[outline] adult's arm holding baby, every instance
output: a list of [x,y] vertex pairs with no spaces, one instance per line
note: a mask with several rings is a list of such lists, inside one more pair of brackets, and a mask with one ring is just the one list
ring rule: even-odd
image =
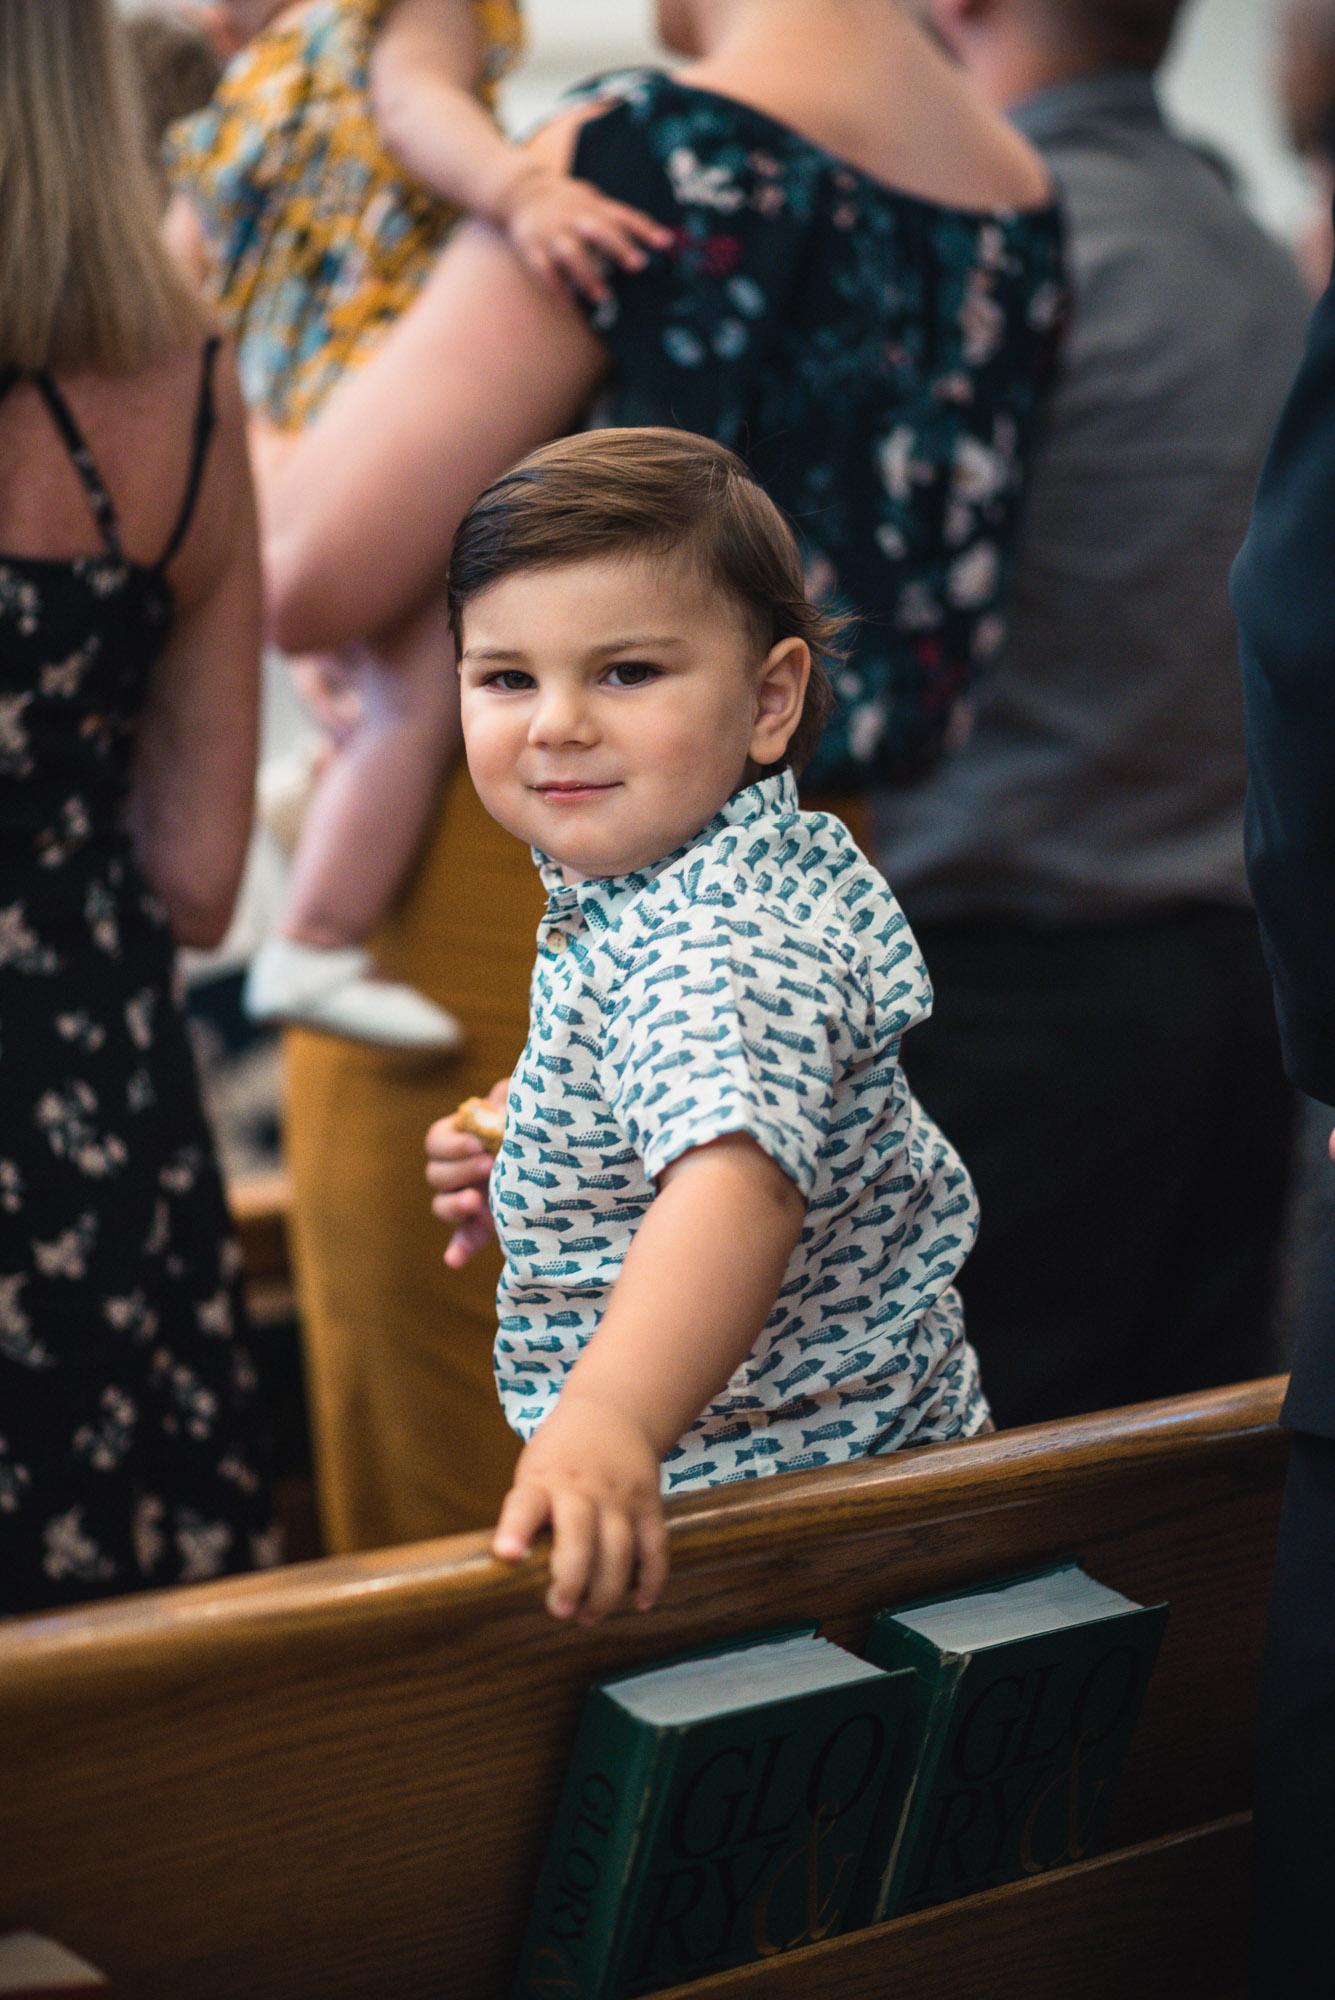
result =
[[513,1561],[528,1555],[535,1533],[550,1525],[554,1542],[547,1604],[554,1615],[594,1622],[616,1606],[632,1586],[638,1609],[654,1604],[667,1575],[667,1549],[660,1488],[660,1461],[750,1353],[771,1312],[805,1219],[805,1199],[784,1171],[747,1134],[733,1133],[685,1153],[659,1175],[659,1192],[635,1234],[601,1324],[569,1374],[556,1406],[521,1454],[493,1541],[494,1554]]

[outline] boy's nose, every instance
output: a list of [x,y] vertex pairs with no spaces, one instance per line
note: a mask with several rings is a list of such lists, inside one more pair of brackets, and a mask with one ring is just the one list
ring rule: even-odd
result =
[[556,687],[543,690],[532,714],[529,733],[531,742],[547,746],[565,743],[587,743],[592,740],[593,728],[589,706],[579,690]]

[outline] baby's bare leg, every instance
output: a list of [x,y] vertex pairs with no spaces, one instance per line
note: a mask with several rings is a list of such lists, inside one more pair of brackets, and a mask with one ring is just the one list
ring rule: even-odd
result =
[[363,944],[389,906],[419,846],[443,773],[460,748],[459,699],[445,603],[442,597],[370,652],[355,677],[362,719],[322,774],[302,828],[287,905],[280,928],[285,936],[318,947],[335,948]]

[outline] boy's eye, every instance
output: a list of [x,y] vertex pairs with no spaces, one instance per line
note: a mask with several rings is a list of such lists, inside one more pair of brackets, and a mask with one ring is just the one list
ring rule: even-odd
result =
[[607,679],[613,686],[635,687],[644,685],[658,677],[660,669],[647,662],[626,661],[617,663],[608,670]]
[[504,692],[525,692],[534,685],[532,676],[521,669],[503,669],[487,676],[482,683],[483,686],[495,688]]

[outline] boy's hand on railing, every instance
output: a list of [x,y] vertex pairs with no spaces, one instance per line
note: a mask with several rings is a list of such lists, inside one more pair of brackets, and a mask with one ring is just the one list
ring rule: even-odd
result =
[[[443,1259],[450,1268],[459,1269],[495,1235],[487,1191],[494,1154],[475,1133],[460,1128],[456,1113],[436,1121],[426,1133],[426,1178],[433,1191],[432,1213],[454,1231]],[[495,1083],[486,1100],[502,1114],[507,1100],[509,1078]]]
[[632,1590],[635,1608],[649,1610],[662,1590],[668,1570],[667,1540],[660,1489],[660,1465],[657,1447],[637,1421],[615,1403],[572,1394],[569,1387],[519,1457],[513,1484],[502,1508],[492,1546],[495,1556],[516,1561],[528,1555],[534,1535],[548,1525],[554,1535],[546,1606],[554,1616],[592,1625],[618,1606]]

